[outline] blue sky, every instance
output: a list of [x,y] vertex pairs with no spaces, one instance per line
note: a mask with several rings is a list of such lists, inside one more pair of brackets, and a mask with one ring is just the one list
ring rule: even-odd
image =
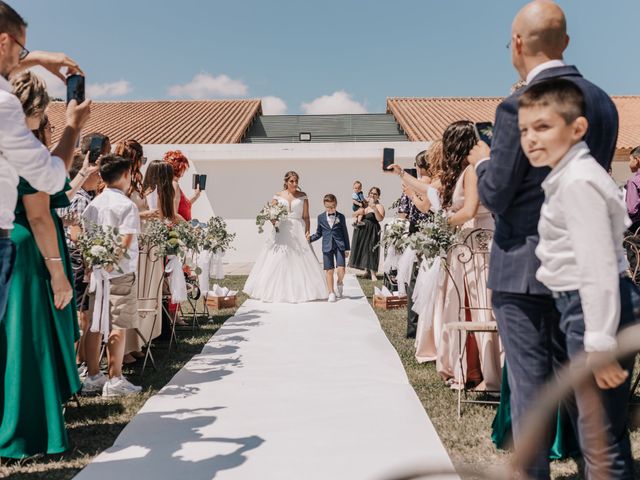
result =
[[[94,99],[263,98],[267,113],[316,113],[342,110],[352,112],[383,112],[388,96],[496,96],[506,94],[516,78],[507,48],[512,17],[527,2],[516,0],[387,0],[383,1],[327,0],[244,0],[171,2],[162,0],[8,0],[29,22],[27,48],[63,51],[76,59],[85,71]],[[571,41],[565,59],[579,67],[583,74],[612,94],[640,94],[640,64],[638,60],[640,29],[640,0],[567,0],[559,2],[567,15]],[[63,87],[50,82],[54,94]]]

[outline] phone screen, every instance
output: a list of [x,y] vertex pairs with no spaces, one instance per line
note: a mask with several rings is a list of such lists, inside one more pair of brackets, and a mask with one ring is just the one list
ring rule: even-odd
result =
[[89,162],[94,165],[102,153],[103,145],[103,139],[99,137],[92,137],[89,148]]
[[475,128],[478,139],[485,143],[489,146],[491,146],[492,137],[493,131],[493,126],[492,122],[475,122]]
[[201,191],[204,191],[206,187],[207,174],[200,174],[199,177],[199,186]]
[[79,103],[84,102],[85,98],[85,77],[81,75],[74,74],[69,76],[66,80],[67,88],[67,103],[74,99]]
[[394,160],[395,150],[392,148],[384,148],[383,151],[383,160],[382,167],[383,171],[384,171],[388,173],[389,172],[388,167],[391,165],[395,163]]
[[412,176],[417,178],[417,168],[405,168],[404,171],[408,174]]

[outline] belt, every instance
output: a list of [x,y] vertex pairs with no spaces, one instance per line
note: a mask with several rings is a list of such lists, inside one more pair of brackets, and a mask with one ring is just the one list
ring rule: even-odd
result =
[[3,239],[10,238],[11,234],[11,230],[7,229],[1,229],[0,227],[0,239]]

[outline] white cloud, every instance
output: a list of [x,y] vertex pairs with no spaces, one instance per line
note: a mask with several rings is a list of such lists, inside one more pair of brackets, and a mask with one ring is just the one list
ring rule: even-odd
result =
[[305,114],[353,114],[367,113],[367,109],[360,103],[356,101],[345,90],[337,91],[330,95],[325,95],[317,98],[308,103],[302,103],[301,108]]
[[47,92],[51,98],[59,98],[66,99],[66,87],[65,83],[53,74],[44,68],[40,66],[36,66],[31,68],[29,70],[44,81],[47,87]]
[[266,96],[261,99],[262,105],[263,115],[283,115],[287,113],[287,106],[283,99],[273,96]]
[[170,86],[168,90],[169,95],[176,97],[187,97],[196,99],[217,97],[220,96],[246,96],[249,87],[240,80],[233,79],[226,75],[222,74],[216,77],[208,73],[200,73],[195,75],[191,81],[185,84]]
[[99,98],[124,96],[132,91],[131,84],[125,80],[119,80],[119,81],[108,83],[88,83],[86,87],[86,94],[87,98],[95,99]]

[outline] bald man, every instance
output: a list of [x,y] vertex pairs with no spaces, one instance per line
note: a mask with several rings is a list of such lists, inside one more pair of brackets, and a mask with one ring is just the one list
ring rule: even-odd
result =
[[[549,1],[534,1],[520,10],[513,21],[510,46],[513,65],[526,85],[502,102],[497,109],[491,149],[482,142],[472,150],[468,160],[476,167],[480,200],[497,218],[490,262],[488,286],[493,290],[493,306],[506,356],[508,367],[514,439],[517,447],[523,416],[543,385],[552,375],[554,364],[565,361],[567,351],[573,353],[582,346],[582,332],[561,332],[559,318],[550,290],[536,280],[535,274],[540,264],[534,252],[538,242],[537,226],[544,195],[541,185],[550,169],[531,167],[521,148],[517,114],[517,100],[529,85],[552,78],[562,77],[575,83],[584,93],[589,128],[585,139],[597,161],[608,170],[615,151],[618,129],[618,114],[609,96],[599,88],[583,78],[577,69],[564,63],[563,53],[569,42],[564,14],[558,5]],[[626,423],[613,418],[607,426],[613,446],[607,445],[606,462],[614,466],[608,478],[627,478],[630,458]],[[549,479],[548,447],[551,441],[550,432],[547,445],[542,445],[535,462],[527,472],[532,478]],[[596,453],[583,445],[583,452],[588,462]],[[622,401],[619,395],[612,403]],[[582,208],[579,204],[566,208]]]

